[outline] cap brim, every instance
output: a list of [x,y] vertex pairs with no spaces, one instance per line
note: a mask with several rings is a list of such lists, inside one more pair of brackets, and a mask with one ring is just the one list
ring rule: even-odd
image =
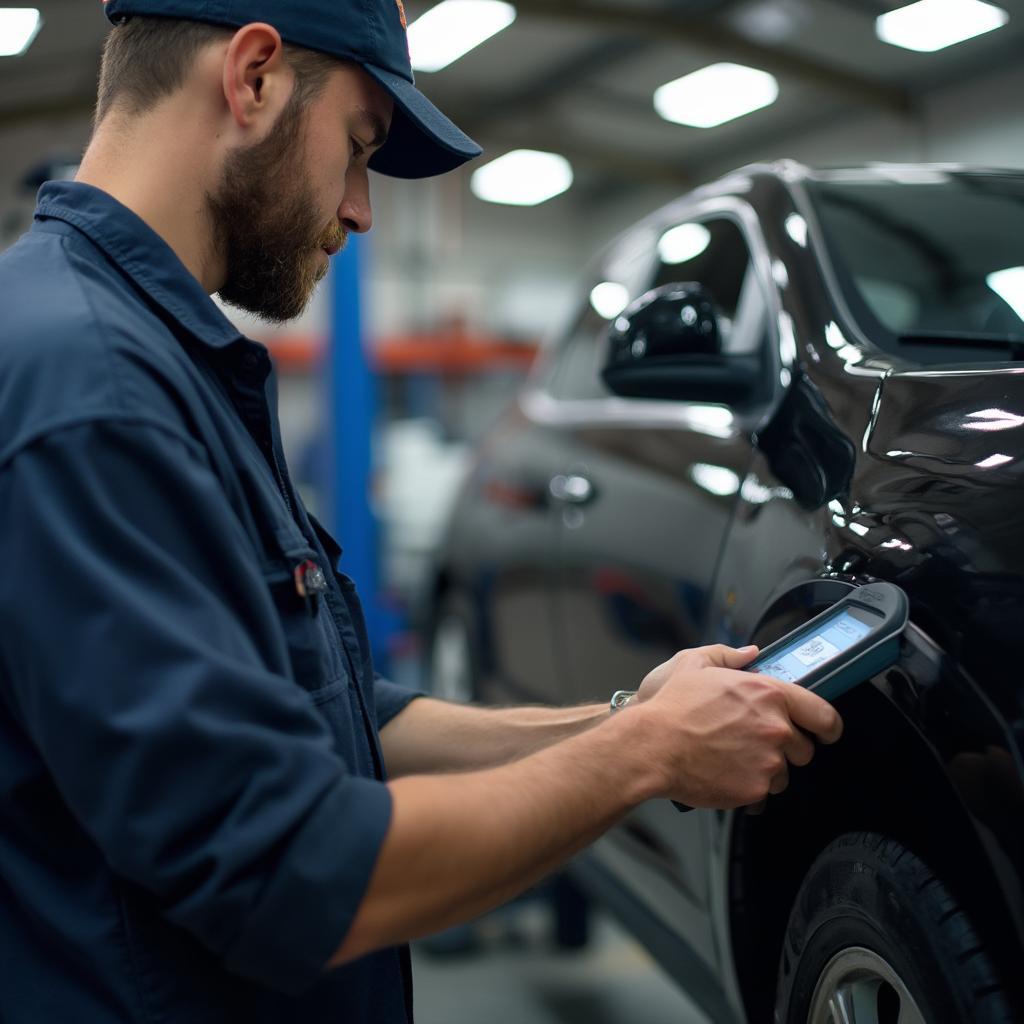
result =
[[410,82],[396,74],[365,63],[363,68],[384,87],[394,100],[395,107],[387,141],[372,157],[369,163],[370,168],[380,173],[399,178],[423,178],[445,173],[480,155],[483,150],[439,110]]

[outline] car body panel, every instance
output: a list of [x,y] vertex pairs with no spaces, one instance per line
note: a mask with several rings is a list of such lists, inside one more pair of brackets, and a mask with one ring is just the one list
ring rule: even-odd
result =
[[[1021,655],[1024,644],[1024,534],[1021,524],[1024,371],[1018,362],[921,367],[872,343],[850,312],[804,184],[811,172],[785,163],[743,171],[651,215],[595,261],[594,278],[616,266],[642,278],[643,252],[672,223],[728,216],[741,226],[766,318],[762,353],[768,383],[756,402],[744,407],[597,396],[567,401],[552,393],[561,351],[553,346],[516,404],[496,426],[453,522],[444,582],[473,594],[488,632],[495,695],[556,701],[605,700],[615,688],[636,686],[645,672],[679,648],[700,643],[766,643],[808,619],[855,584],[881,578],[901,585],[910,597],[912,622],[898,665],[839,699],[848,733],[837,747],[824,749],[762,813],[700,811],[680,816],[667,801],[644,805],[593,847],[584,872],[636,918],[657,956],[715,1021],[766,1020],[788,904],[815,853],[848,828],[874,828],[903,837],[947,874],[1015,984],[1012,962],[1024,949],[1024,876]],[[537,497],[524,527],[472,498],[495,473]],[[535,601],[534,615],[510,624],[486,587],[516,589],[523,604]],[[561,475],[585,480],[586,501],[553,498],[550,482]],[[531,663],[508,655],[526,636],[538,648]]]

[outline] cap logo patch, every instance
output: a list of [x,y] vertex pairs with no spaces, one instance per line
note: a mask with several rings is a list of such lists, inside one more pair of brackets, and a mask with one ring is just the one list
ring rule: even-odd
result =
[[400,15],[400,19],[403,29],[407,31],[407,25],[406,16],[403,3],[403,0],[395,0]]

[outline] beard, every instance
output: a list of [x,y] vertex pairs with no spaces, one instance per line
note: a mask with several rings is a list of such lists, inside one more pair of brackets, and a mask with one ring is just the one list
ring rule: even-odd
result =
[[294,93],[267,138],[249,147],[232,151],[227,157],[217,192],[206,194],[206,206],[213,228],[215,244],[226,261],[227,278],[217,293],[223,301],[243,309],[274,325],[299,317],[328,268],[322,248],[343,245],[346,232],[336,223],[325,226],[318,218],[314,192],[303,163],[305,124],[303,104]]

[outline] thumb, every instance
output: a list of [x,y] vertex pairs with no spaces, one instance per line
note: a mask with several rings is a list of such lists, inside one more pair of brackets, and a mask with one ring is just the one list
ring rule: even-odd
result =
[[820,696],[798,685],[779,683],[784,687],[783,691],[791,721],[800,728],[815,734],[823,743],[835,743],[840,737],[843,730],[843,722],[835,708]]
[[759,648],[755,645],[749,645],[739,648],[735,648],[724,645],[714,645],[705,649],[710,664],[720,667],[735,669],[741,669],[750,663],[757,655]]

